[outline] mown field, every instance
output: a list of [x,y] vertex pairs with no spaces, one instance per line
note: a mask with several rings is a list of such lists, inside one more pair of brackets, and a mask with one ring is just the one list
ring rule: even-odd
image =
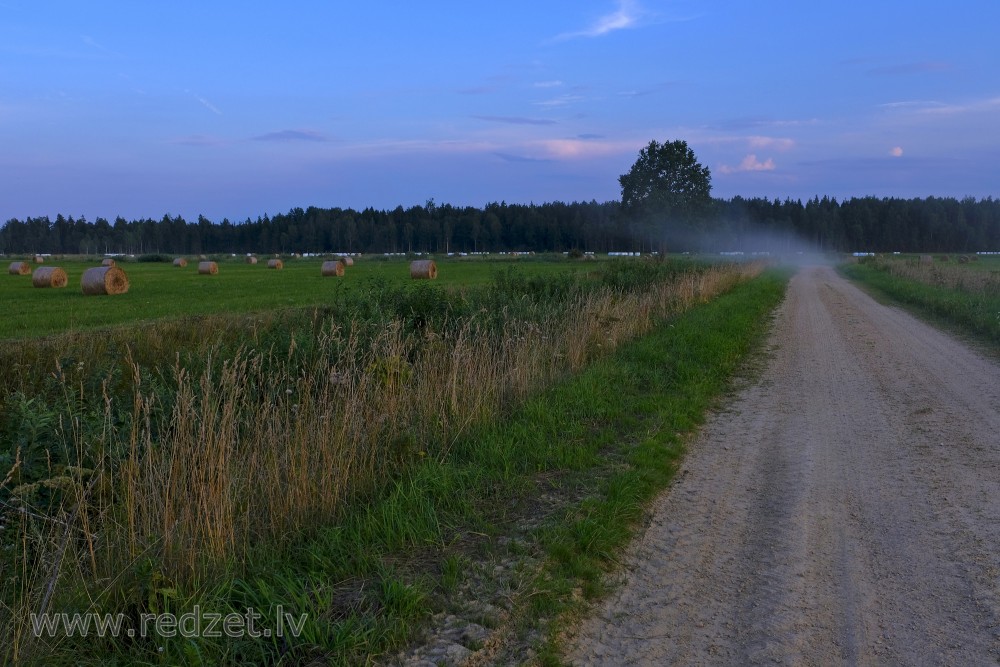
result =
[[922,317],[975,338],[993,349],[1000,349],[1000,256],[966,256],[962,262],[957,255],[924,255],[922,261],[921,256],[885,256],[863,259],[858,262],[844,265],[840,268],[844,274],[869,288],[882,297],[907,307]]
[[[0,339],[25,338],[175,317],[257,312],[333,303],[346,291],[395,288],[412,283],[408,270],[409,262],[401,259],[363,258],[347,269],[344,277],[322,277],[320,269],[323,260],[315,258],[284,258],[282,270],[267,269],[265,257],[255,265],[246,264],[243,257],[218,257],[218,275],[198,275],[198,259],[191,259],[186,268],[175,267],[169,262],[118,261],[130,280],[129,293],[113,297],[83,296],[79,280],[86,269],[101,265],[98,259],[51,259],[39,266],[58,266],[66,270],[70,281],[64,289],[33,288],[30,276],[11,276],[5,271],[10,262],[24,258],[5,258],[0,283],[0,303],[4,304],[6,316],[0,319]],[[593,268],[590,263],[568,261],[560,257],[546,261],[519,259],[438,259],[440,271],[435,283],[443,287],[484,285],[502,270],[520,266],[522,273],[540,277],[584,273]]]
[[[23,325],[0,344],[0,578],[0,661],[29,664],[362,664],[383,660],[449,615],[476,629],[460,650],[483,649],[486,634],[547,661],[562,617],[602,590],[602,579],[647,499],[667,482],[688,434],[765,330],[786,278],[756,265],[710,265],[679,261],[570,262],[556,261],[441,262],[439,281],[410,281],[404,261],[358,262],[344,278],[321,278],[318,261],[290,260],[282,271],[224,262],[217,276],[198,276],[194,267],[123,263],[133,285],[126,296],[82,297],[72,276],[65,290],[26,288],[7,275],[2,298],[20,308],[51,299],[47,317],[13,310]],[[134,629],[147,614],[260,612],[265,628],[279,607],[304,623],[295,636],[226,638],[157,633],[145,637],[36,635],[32,613],[108,613]],[[101,311],[85,322],[68,307]]]

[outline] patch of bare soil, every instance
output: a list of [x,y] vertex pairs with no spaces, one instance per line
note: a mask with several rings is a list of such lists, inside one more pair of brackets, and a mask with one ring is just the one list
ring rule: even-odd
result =
[[951,337],[894,308],[880,305],[826,267],[809,267],[794,276],[771,338],[772,357],[760,382],[742,391],[726,410],[714,416],[691,448],[674,484],[655,504],[648,527],[632,549],[620,588],[569,638],[566,659],[575,665],[674,664],[908,664],[984,665],[1000,662],[1000,366]]

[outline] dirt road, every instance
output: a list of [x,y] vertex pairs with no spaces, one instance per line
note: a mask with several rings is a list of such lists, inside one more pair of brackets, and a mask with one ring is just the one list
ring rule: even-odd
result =
[[1000,365],[901,311],[878,304],[827,267],[801,269],[791,283],[771,340],[772,356],[760,382],[742,391],[726,411],[714,416],[691,449],[674,485],[657,502],[648,528],[630,554],[622,586],[572,637],[567,659],[575,665],[925,664],[982,665],[1000,663]]

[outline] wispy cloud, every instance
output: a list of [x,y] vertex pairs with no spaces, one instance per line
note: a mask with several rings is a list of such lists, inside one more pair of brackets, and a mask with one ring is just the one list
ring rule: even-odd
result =
[[546,81],[535,82],[532,87],[539,88],[551,88],[560,87],[564,85],[562,81],[556,80]]
[[551,162],[551,159],[543,158],[539,158],[521,155],[509,154],[511,153],[494,152],[494,155],[504,160],[504,161],[522,163],[540,163]]
[[532,103],[536,106],[547,107],[554,107],[565,106],[579,101],[584,99],[584,96],[569,94],[567,94],[546,100],[536,102]]
[[321,132],[313,130],[282,130],[253,137],[254,141],[281,142],[327,142],[331,139]]
[[935,61],[924,61],[920,62],[906,63],[901,64],[871,68],[867,70],[868,75],[881,76],[897,76],[917,74],[946,71],[952,69],[952,65],[950,63]]
[[579,160],[595,158],[601,158],[614,155],[630,154],[637,150],[635,141],[610,141],[591,139],[547,139],[530,143],[533,153],[539,153],[560,160]]
[[647,88],[637,89],[633,89],[620,91],[616,94],[621,97],[636,98],[644,97],[655,94],[664,92],[675,87],[678,84],[671,82],[663,82]]
[[205,98],[194,92],[189,90],[184,91],[190,94],[200,103],[206,108],[210,111],[217,115],[223,115],[222,111]]
[[706,126],[713,129],[730,130],[742,130],[772,128],[786,128],[818,125],[822,122],[818,118],[804,119],[787,119],[760,117],[744,117],[725,120]]
[[613,12],[600,17],[589,26],[581,30],[564,33],[556,36],[552,41],[560,41],[577,38],[586,37],[590,38],[603,36],[616,31],[636,27],[643,12],[634,0],[618,0],[617,9]]
[[906,100],[886,103],[876,105],[880,108],[893,110],[900,109],[923,109],[946,106],[945,104],[937,101],[927,100]]
[[527,118],[529,117],[507,116],[475,115],[471,117],[481,120],[500,123],[519,125],[555,125],[556,121],[549,119]]
[[81,38],[84,44],[106,55],[116,57],[120,57],[122,55],[106,47],[89,35],[82,35]]
[[756,149],[768,148],[780,151],[788,151],[795,147],[795,141],[789,138],[761,136],[752,136],[747,139],[750,148]]
[[892,111],[914,114],[920,116],[950,116],[980,112],[994,112],[1000,109],[1000,96],[955,103],[945,103],[937,101],[923,101],[919,100],[892,102],[879,105],[879,107]]
[[748,154],[737,166],[721,165],[717,171],[723,174],[730,174],[742,172],[749,172],[772,171],[776,168],[773,159],[769,158],[763,162],[759,161],[755,154]]

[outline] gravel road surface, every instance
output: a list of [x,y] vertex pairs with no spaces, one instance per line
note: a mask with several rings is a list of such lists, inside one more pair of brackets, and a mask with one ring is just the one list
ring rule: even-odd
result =
[[566,659],[574,665],[834,665],[839,664],[1000,665],[1000,364],[898,309],[880,305],[827,267],[807,267],[794,276],[770,340],[771,356],[761,378],[711,419],[690,450],[672,487],[656,502],[647,528],[630,552],[621,585],[570,638]]

